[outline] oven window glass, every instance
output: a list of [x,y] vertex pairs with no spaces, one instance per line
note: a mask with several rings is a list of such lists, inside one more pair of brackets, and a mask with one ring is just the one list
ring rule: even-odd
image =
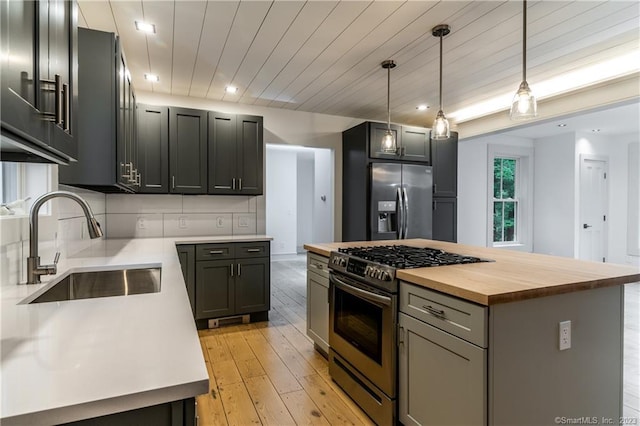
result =
[[335,291],[335,313],[334,332],[350,343],[360,351],[379,364],[382,362],[382,328],[383,308],[336,288]]

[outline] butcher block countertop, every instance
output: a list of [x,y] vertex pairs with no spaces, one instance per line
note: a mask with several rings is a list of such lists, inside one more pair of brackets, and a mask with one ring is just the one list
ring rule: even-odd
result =
[[398,279],[451,295],[486,306],[589,289],[626,284],[640,281],[640,267],[584,261],[575,259],[501,249],[489,248],[422,239],[332,243],[303,245],[306,250],[324,256],[329,256],[330,252],[339,248],[399,244],[418,247],[427,247],[441,249],[450,252],[493,260],[493,262],[399,270],[397,272]]

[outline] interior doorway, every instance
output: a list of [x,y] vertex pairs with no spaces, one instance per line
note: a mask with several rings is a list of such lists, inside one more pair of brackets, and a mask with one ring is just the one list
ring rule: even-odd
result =
[[266,213],[266,233],[273,237],[272,254],[292,254],[304,252],[303,245],[307,243],[320,243],[333,241],[334,231],[334,153],[332,149],[272,144],[266,144],[266,189],[265,193]]
[[608,165],[608,159],[605,157],[589,155],[580,155],[580,181],[579,242],[579,259],[601,262],[606,262],[608,228],[607,224],[608,212],[608,185],[607,181]]

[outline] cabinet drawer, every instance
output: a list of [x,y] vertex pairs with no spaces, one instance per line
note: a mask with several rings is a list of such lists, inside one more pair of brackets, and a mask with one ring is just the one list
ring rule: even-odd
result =
[[328,279],[329,275],[328,262],[328,258],[308,252],[307,257],[307,267],[308,271],[312,271]]
[[484,348],[487,348],[487,321],[488,309],[485,307],[405,282],[400,282],[400,311]]
[[200,245],[196,245],[196,261],[208,260],[231,259],[235,257],[233,244],[204,244]]
[[235,243],[235,258],[243,258],[262,257],[269,256],[269,241],[263,241],[261,242],[257,242]]

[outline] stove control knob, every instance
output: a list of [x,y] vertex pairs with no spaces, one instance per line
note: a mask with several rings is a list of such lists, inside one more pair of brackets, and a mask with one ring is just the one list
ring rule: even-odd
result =
[[381,278],[379,278],[383,281],[391,281],[391,277],[389,273],[385,271],[382,271]]
[[380,280],[382,280],[383,275],[385,272],[378,269],[376,274],[376,278]]
[[341,258],[339,259],[340,261],[339,265],[342,266],[346,266],[347,262],[348,261],[344,258]]
[[368,276],[370,272],[371,267],[370,266],[366,266],[364,272],[364,276]]
[[370,277],[375,278],[377,275],[379,271],[379,269],[375,267],[372,267],[369,275]]

